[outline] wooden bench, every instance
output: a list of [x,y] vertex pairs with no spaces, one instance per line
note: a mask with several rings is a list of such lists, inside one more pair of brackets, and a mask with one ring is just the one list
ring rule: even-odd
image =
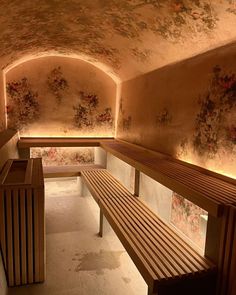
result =
[[80,176],[81,172],[81,171],[85,170],[94,169],[104,168],[100,165],[96,164],[82,164],[78,165],[72,165],[52,166],[44,166],[43,168],[43,172],[44,178],[49,178],[68,177],[76,177]]
[[81,176],[100,208],[100,235],[102,236],[103,228],[103,215],[104,215],[117,235],[146,282],[148,286],[148,294],[169,295],[179,294],[184,295],[191,294],[211,295],[215,294],[216,276],[216,267],[212,262],[199,254],[187,243],[169,226],[159,218],[142,202],[137,197],[133,195],[118,181],[104,169],[96,169],[98,170],[81,171]]

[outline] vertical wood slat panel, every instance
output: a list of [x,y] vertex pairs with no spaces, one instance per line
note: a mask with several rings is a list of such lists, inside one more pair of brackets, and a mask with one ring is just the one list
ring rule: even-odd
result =
[[6,269],[6,236],[5,225],[6,227],[5,220],[5,192],[2,188],[0,191],[0,245],[2,253],[4,266]]
[[46,263],[45,258],[45,215],[45,206],[44,189],[41,189],[37,190],[37,197],[39,201],[39,238],[40,236],[39,243],[39,282],[43,282],[45,278],[45,267]]
[[0,184],[0,244],[3,256],[4,265],[9,286],[15,286],[34,283],[43,282],[45,278],[45,208],[43,175],[41,159],[29,159],[27,166],[25,180],[24,182],[4,182],[11,168],[11,164],[15,161],[24,161],[22,160],[9,160],[7,167],[0,176],[1,183]]
[[12,191],[11,190],[7,190],[6,193],[6,219],[7,225],[6,223],[7,237],[7,265],[6,265],[8,281],[9,286],[14,286],[14,277],[13,254],[13,242],[12,223],[12,194],[11,196]]
[[227,228],[227,235],[225,249],[224,254],[224,263],[222,267],[221,282],[220,290],[219,294],[224,295],[232,295],[236,294],[235,272],[236,270],[236,207],[232,206],[231,206],[230,210],[228,227]]
[[13,242],[14,248],[14,267],[15,281],[15,285],[17,286],[21,284],[20,264],[20,234],[19,229],[20,231],[19,224],[19,199],[18,190],[17,188],[13,190],[13,203],[12,201],[13,209],[13,234],[14,244]]
[[34,234],[34,281],[37,282],[39,281],[39,250],[40,252],[39,243],[39,202],[37,194],[35,189],[33,189],[33,197],[32,195],[33,203],[33,222],[34,230],[33,228]]
[[29,284],[34,282],[34,268],[33,263],[34,265],[33,252],[33,223],[32,204],[32,196],[31,189],[27,189],[26,205],[27,211],[26,216],[27,214],[27,246],[28,270],[28,282]]
[[25,208],[26,204],[26,193],[24,189],[20,189],[20,230],[21,236],[20,240],[21,250],[21,281],[22,284],[27,284],[27,247],[26,226],[26,212]]

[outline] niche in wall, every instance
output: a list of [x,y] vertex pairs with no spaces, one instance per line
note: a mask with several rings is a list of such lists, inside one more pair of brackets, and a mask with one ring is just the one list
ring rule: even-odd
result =
[[65,57],[56,57],[50,56],[35,59],[22,63],[11,69],[6,74],[6,85],[7,105],[6,107],[8,127],[18,129],[21,136],[86,136],[114,136],[115,117],[116,83],[106,74],[101,70],[86,62],[75,58]]
[[89,164],[93,164],[94,162],[94,148],[77,147],[46,147],[42,148],[31,148],[30,151],[30,156],[33,158],[41,157],[42,159],[43,166],[59,166],[70,165]]

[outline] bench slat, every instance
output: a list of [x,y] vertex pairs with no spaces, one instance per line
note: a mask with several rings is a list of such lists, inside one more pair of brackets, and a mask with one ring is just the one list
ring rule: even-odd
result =
[[[130,215],[129,211],[126,213],[132,217],[132,213],[135,218],[136,222],[149,237],[153,244],[156,242],[165,247],[165,252],[171,256],[173,256],[173,241],[167,240],[168,236],[163,230],[160,237],[160,232],[156,230],[157,224],[153,226],[148,219],[148,215],[143,213],[140,209],[142,209],[142,202],[137,202],[137,199],[130,194],[127,194],[124,205],[128,205],[129,207],[124,208],[124,210],[128,209],[128,210],[132,211]],[[174,258],[177,265],[177,270],[180,266],[179,275],[187,272],[202,271],[202,265],[197,263],[193,264],[186,259],[186,255],[184,255],[185,250],[183,247],[179,252],[179,248],[174,248]],[[117,191],[120,201],[124,200],[124,194],[122,197],[123,192]],[[192,256],[189,256],[191,261]],[[170,258],[172,261],[173,257]],[[165,255],[165,253],[162,254]]]
[[[191,261],[193,254],[198,262],[195,266],[199,270],[201,270],[208,267],[210,261],[204,262],[204,258],[184,241],[184,240],[180,238],[178,234],[176,234],[173,230],[166,226],[166,224],[142,202],[140,201],[129,192],[120,182],[110,175],[109,176],[109,183],[115,183],[118,185],[122,195],[128,197],[126,196],[130,196],[132,201],[140,214],[144,214],[143,219],[151,224],[154,230],[157,234],[162,229],[161,235],[166,237],[173,244],[180,245],[180,251],[179,256],[182,253],[189,254],[188,257]],[[109,175],[105,170],[99,170],[100,175],[104,174]],[[91,171],[91,176],[95,173],[95,171]],[[159,227],[157,232],[156,227]],[[90,174],[88,171],[87,175]]]
[[210,261],[199,254],[166,224],[153,213],[148,207],[135,197],[117,180],[104,169],[83,171],[82,170],[81,174],[95,199],[126,249],[132,258],[148,284],[151,285],[170,282],[181,279],[183,277],[191,277],[205,274],[215,270],[215,266]]

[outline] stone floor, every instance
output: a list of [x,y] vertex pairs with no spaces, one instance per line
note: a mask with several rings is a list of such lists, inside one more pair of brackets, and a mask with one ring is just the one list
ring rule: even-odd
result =
[[97,205],[93,199],[86,191],[81,195],[81,187],[76,178],[56,180],[49,180],[45,182],[46,200],[46,223],[47,239],[46,237],[47,249],[47,277],[45,283],[9,289],[9,295],[96,295],[142,295],[147,294],[147,287],[144,281],[118,239],[112,230],[108,228],[103,238],[97,237],[99,212]]

